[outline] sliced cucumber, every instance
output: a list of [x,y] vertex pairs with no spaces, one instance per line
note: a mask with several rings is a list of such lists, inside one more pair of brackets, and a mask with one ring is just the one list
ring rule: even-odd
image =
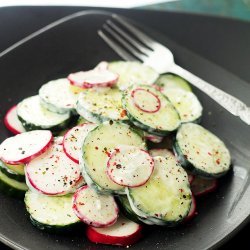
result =
[[128,88],[129,86],[134,85],[142,84],[149,85],[153,84],[155,82],[159,75],[155,70],[150,67],[138,62],[133,62],[118,61],[114,62],[110,62],[108,66],[108,69],[119,75],[119,78],[117,84],[118,88],[119,88],[123,90]]
[[12,165],[5,163],[4,164],[7,168],[20,175],[25,175],[24,169],[24,165],[22,164],[16,165]]
[[168,74],[161,75],[157,80],[155,84],[159,86],[163,91],[166,91],[170,89],[176,89],[176,88],[185,90],[191,92],[192,90],[190,85],[186,80],[179,76],[170,73],[166,73]]
[[117,197],[119,198],[118,199],[120,206],[120,208],[123,214],[128,218],[137,223],[141,223],[141,220],[139,220],[137,214],[133,211],[131,207],[128,199],[126,195],[121,195]]
[[77,110],[78,114],[82,116],[89,121],[96,123],[98,123],[110,120],[116,120],[127,121],[128,119],[125,111],[122,106],[121,99],[122,99],[122,95],[121,91],[115,88],[106,88],[102,87],[104,88],[99,88],[89,89],[85,91],[80,94],[77,103]]
[[[179,115],[174,107],[164,95],[155,89],[155,88],[143,85],[130,87],[124,94],[122,99],[123,105],[127,112],[127,115],[133,124],[148,132],[156,135],[163,136],[175,130],[179,127],[180,123],[180,119]],[[145,92],[136,96],[132,94],[138,90]],[[151,94],[152,98],[149,98]]]
[[201,126],[193,123],[185,123],[187,124],[182,124],[178,131],[176,136],[176,140],[174,144],[174,150],[177,156],[183,167],[195,174],[200,175],[204,177],[219,177],[225,174],[230,169],[231,161],[230,153],[223,142],[216,136]]
[[36,192],[29,191],[26,192],[24,201],[31,220],[32,224],[42,230],[54,231],[69,229],[71,228],[80,222],[78,218],[74,213],[72,206],[72,195],[63,196],[57,197],[51,197],[44,195],[36,193]]
[[90,122],[88,121],[84,118],[81,116],[80,116],[77,121],[77,124],[75,125],[79,125]]
[[17,109],[17,113],[20,120],[27,131],[29,131],[37,129],[48,129],[54,132],[58,132],[66,128],[70,121],[71,117],[69,112],[64,114],[59,114],[52,112],[48,110],[43,107],[42,106],[40,102],[40,98],[37,94],[37,96],[28,97],[18,104]]
[[4,174],[1,170],[0,173],[0,190],[6,194],[11,196],[19,198],[23,198],[25,194],[25,193],[28,189],[27,185],[23,182],[20,182],[13,179]]
[[107,165],[108,160],[112,150],[116,147],[124,145],[132,146],[136,146],[142,149],[146,148],[143,138],[128,125],[123,123],[110,121],[102,124],[93,130],[89,132],[87,136],[84,141],[82,149],[83,154],[80,158],[80,163],[82,167],[84,178],[88,185],[96,188],[99,192],[106,193],[124,193],[124,187],[116,184],[110,180],[106,173]]
[[153,157],[160,156],[165,158],[167,159],[170,155],[172,158],[172,154],[173,155],[171,151],[167,149],[152,149],[150,150],[149,151],[150,155]]
[[43,85],[39,90],[39,96],[41,100],[42,105],[47,109],[53,112],[55,112],[61,114],[67,113],[75,110],[76,103],[78,95],[79,94],[74,94],[70,89],[70,82],[66,79],[58,79],[49,82]]
[[[25,182],[25,175],[23,174],[19,174],[15,171],[9,168],[8,167],[8,166],[1,161],[0,162],[0,169],[2,172],[4,174],[10,178],[17,181],[24,182]],[[16,165],[19,166],[21,165]]]
[[168,159],[159,156],[154,158],[155,164],[155,169],[149,181],[143,186],[135,188],[126,188],[126,192],[131,206],[134,211],[144,223],[161,225],[174,226],[181,222],[188,214],[191,204],[191,192],[188,180],[187,174],[183,168],[178,163],[173,155],[166,158]]
[[161,91],[161,92],[167,96],[170,101],[179,113],[181,120],[182,123],[189,122],[195,122],[199,123],[202,115],[202,111],[203,109],[197,97],[191,92],[187,91],[177,88],[173,88],[171,89],[165,89]]

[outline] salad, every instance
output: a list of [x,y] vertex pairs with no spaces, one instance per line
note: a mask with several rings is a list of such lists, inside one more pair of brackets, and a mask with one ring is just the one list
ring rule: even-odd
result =
[[143,227],[153,225],[172,227],[185,223],[196,215],[196,197],[203,195],[216,189],[218,178],[226,174],[231,169],[231,160],[230,153],[222,140],[199,124],[201,120],[203,108],[197,96],[193,93],[189,83],[179,76],[172,74],[159,75],[153,69],[138,62],[126,62],[122,61],[108,62],[102,61],[94,69],[69,74],[67,78],[53,80],[41,86],[37,95],[26,98],[6,112],[4,120],[6,127],[15,135],[4,140],[0,146],[0,189],[7,194],[23,199],[32,224],[38,228],[53,233],[66,232],[84,225],[87,238],[94,243],[128,246],[137,242],[143,235]]

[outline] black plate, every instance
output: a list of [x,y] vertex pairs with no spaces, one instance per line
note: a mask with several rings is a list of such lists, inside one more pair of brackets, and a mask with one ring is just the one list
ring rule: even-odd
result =
[[[143,240],[134,245],[131,249],[203,249],[217,246],[228,238],[248,220],[250,212],[250,191],[247,178],[250,165],[249,151],[250,147],[250,138],[249,127],[223,110],[208,97],[195,88],[194,90],[204,105],[204,112],[203,125],[219,135],[226,143],[231,151],[234,164],[234,170],[220,181],[220,186],[216,193],[199,200],[198,205],[198,216],[191,222],[183,226],[171,229],[160,227],[149,227]],[[82,69],[88,69],[94,66],[101,60],[116,60],[120,58],[98,37],[96,32],[110,14],[93,11],[85,12],[80,16],[58,25],[50,29],[27,42],[0,58],[1,91],[0,98],[1,116],[13,104],[28,96],[36,93],[40,85],[51,79],[67,76],[68,73]],[[83,231],[73,236],[50,235],[37,230],[29,222],[23,203],[0,194],[0,239],[17,249],[104,249],[110,249],[110,246],[95,245],[88,242],[85,237]],[[170,48],[174,53],[177,63],[208,81],[245,101],[249,105],[250,85],[229,72],[179,45],[168,38],[145,27],[146,32]],[[9,136],[1,121],[0,125],[1,131],[0,138],[1,140]],[[136,12],[131,12],[135,19],[143,19],[142,13],[136,18]],[[144,17],[145,23],[151,24],[149,19]]]

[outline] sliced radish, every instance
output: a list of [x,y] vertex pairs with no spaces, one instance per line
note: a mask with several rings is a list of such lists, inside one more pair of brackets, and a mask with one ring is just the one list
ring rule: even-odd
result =
[[151,134],[147,133],[148,132],[144,132],[144,135],[145,139],[150,141],[154,143],[161,143],[163,141],[164,137]]
[[150,177],[153,171],[154,167],[154,163],[153,159],[148,152],[137,147],[129,146],[124,146],[115,149],[111,155],[107,163],[107,173],[110,179],[117,184],[122,186],[133,187],[137,187],[142,185],[146,183]]
[[14,106],[8,110],[4,118],[4,123],[7,129],[14,134],[19,134],[25,132],[25,130],[22,124],[18,118],[17,113],[17,107],[16,105]]
[[196,175],[191,185],[191,189],[193,194],[196,196],[201,196],[205,194],[209,193],[213,191],[217,188],[218,184],[217,179],[207,179],[201,178],[197,176]]
[[71,161],[66,155],[63,150],[63,146],[57,143],[53,143],[53,145],[49,148],[47,152],[36,158],[27,164],[25,169],[26,179],[28,179],[30,185],[39,192],[48,195],[61,195],[65,194],[70,193],[72,189],[76,186],[81,177],[80,169],[79,165]]
[[112,225],[116,222],[118,215],[118,207],[112,195],[102,195],[95,192],[95,190],[87,186],[83,186],[83,187],[79,189],[74,195],[73,200],[73,209],[78,218],[87,224],[96,227],[106,227]]
[[104,61],[101,61],[95,68],[95,69],[100,70],[107,70],[108,68],[108,62]]
[[192,184],[192,182],[193,182],[195,178],[194,175],[190,174],[188,174],[188,179],[190,184]]
[[195,216],[197,212],[196,211],[196,202],[195,197],[192,193],[192,201],[190,210],[187,216],[184,221],[186,222],[190,220]]
[[12,165],[26,163],[38,156],[47,150],[53,138],[52,133],[47,130],[33,130],[35,131],[26,132],[17,135],[6,139],[0,146],[0,156],[1,160],[9,164],[14,164]]
[[118,75],[108,70],[102,69],[103,70],[93,69],[95,70],[83,71],[73,73],[68,76],[68,79],[72,85],[83,88],[102,87],[110,87],[117,83],[118,77]]
[[160,108],[161,106],[161,102],[159,98],[159,97],[149,90],[144,89],[140,88],[136,88],[138,89],[133,90],[131,94],[131,96],[133,99],[134,105],[139,109],[144,112],[149,113],[153,113],[157,112]]
[[68,132],[64,135],[63,144],[63,148],[65,153],[70,159],[76,163],[79,163],[79,159],[81,148],[85,138],[90,131],[94,129],[97,125],[92,123],[85,123],[68,130]]
[[109,227],[105,228],[96,228],[89,226],[87,227],[86,232],[88,238],[91,242],[111,245],[128,246],[133,244],[137,242],[142,236],[142,226],[124,217],[119,217],[116,223],[113,225]]

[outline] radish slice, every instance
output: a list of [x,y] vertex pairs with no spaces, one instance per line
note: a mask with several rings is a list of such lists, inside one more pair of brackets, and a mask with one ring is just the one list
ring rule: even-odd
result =
[[78,190],[74,195],[73,200],[73,209],[78,218],[87,224],[96,227],[106,227],[112,225],[116,222],[118,215],[118,207],[112,195],[102,195],[95,192],[95,190],[87,186],[84,186]]
[[117,184],[122,186],[133,187],[137,187],[142,185],[146,183],[150,177],[153,171],[154,167],[154,163],[153,159],[148,152],[137,147],[126,146],[120,147],[115,149],[111,155],[107,163],[107,173],[111,180]]
[[26,132],[17,135],[6,139],[0,146],[0,159],[6,163],[14,165],[17,164],[21,164],[26,163],[38,156],[47,150],[53,138],[52,133],[47,130],[33,130],[35,131]]
[[147,133],[148,132],[144,132],[144,135],[145,139],[150,141],[154,143],[161,143],[163,141],[164,137],[151,134]]
[[67,132],[64,136],[63,143],[63,148],[65,153],[70,159],[76,163],[79,163],[79,159],[81,148],[85,138],[90,131],[94,129],[98,125],[91,123],[84,123],[84,124],[74,127]]
[[104,61],[101,61],[95,68],[95,69],[100,70],[107,70],[108,68],[108,62]]
[[83,88],[102,87],[110,87],[117,83],[118,77],[118,75],[108,70],[102,69],[103,70],[93,69],[95,70],[83,71],[73,73],[68,76],[68,79],[72,85]]
[[201,196],[205,194],[209,193],[213,191],[217,188],[218,184],[217,179],[206,179],[195,176],[194,180],[191,185],[191,189],[193,194],[196,196]]
[[149,90],[144,89],[140,88],[136,88],[138,89],[133,90],[131,94],[131,96],[133,99],[134,105],[139,109],[144,112],[150,113],[154,113],[158,111],[160,109],[161,105],[160,99],[158,98],[159,97]]
[[79,165],[71,161],[64,153],[62,145],[57,143],[53,143],[49,150],[40,156],[33,160],[27,164],[25,169],[26,179],[28,179],[30,185],[39,192],[48,195],[63,195],[71,192],[78,182],[81,177],[80,169]]
[[190,210],[187,216],[184,221],[186,222],[190,220],[197,214],[196,209],[196,202],[195,197],[192,193],[192,201]]
[[19,134],[25,132],[25,130],[22,124],[18,118],[17,113],[17,107],[16,105],[14,106],[8,110],[4,118],[4,123],[7,129],[14,134]]
[[89,226],[86,230],[86,234],[88,238],[91,242],[98,243],[107,244],[112,245],[127,246],[131,245],[137,242],[142,236],[142,226],[128,219],[123,217],[119,217],[116,223],[113,225],[107,228],[96,228]]
[[188,180],[191,185],[192,183],[193,182],[195,178],[194,175],[188,174]]

